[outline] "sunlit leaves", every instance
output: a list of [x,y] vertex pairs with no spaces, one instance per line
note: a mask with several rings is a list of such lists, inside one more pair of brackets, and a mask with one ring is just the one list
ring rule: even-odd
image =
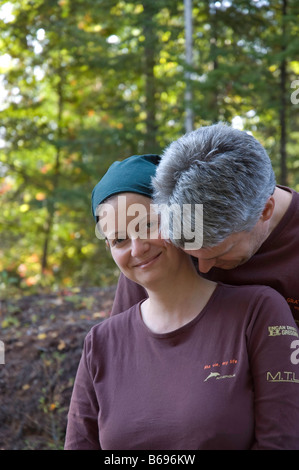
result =
[[[22,285],[89,283],[96,284],[116,278],[114,265],[94,235],[94,225],[90,210],[90,194],[94,185],[113,161],[136,153],[159,152],[172,140],[184,133],[186,73],[184,23],[184,3],[171,0],[141,0],[137,1],[109,0],[37,0],[14,0],[6,3],[7,13],[0,7],[1,36],[0,85],[3,91],[0,101],[1,118],[0,131],[0,192],[2,204],[1,237],[1,270],[6,269],[14,280],[14,272],[18,273]],[[250,0],[237,0],[233,2],[193,1],[193,64],[189,67],[195,127],[220,120],[230,122],[254,133],[267,148],[276,168],[279,162],[279,128],[281,59],[287,60],[287,76],[290,83],[298,78],[298,7],[295,0],[288,0],[288,15],[283,20],[280,1],[274,5]],[[290,184],[297,185],[298,108],[291,104],[289,97],[294,90],[290,89],[286,101]],[[282,21],[288,23],[282,51]],[[46,257],[48,266],[40,269]]]

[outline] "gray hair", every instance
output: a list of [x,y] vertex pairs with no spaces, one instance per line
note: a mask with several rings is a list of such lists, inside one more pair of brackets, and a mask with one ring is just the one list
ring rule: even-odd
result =
[[[163,222],[163,207],[166,214],[169,218],[169,207],[176,204],[183,208],[183,204],[203,205],[203,247],[211,247],[220,243],[231,234],[244,231],[249,231],[255,226],[263,211],[268,198],[274,193],[276,183],[274,173],[268,153],[257,140],[244,131],[240,131],[224,124],[217,124],[197,129],[183,136],[169,145],[164,151],[155,176],[152,181],[154,188],[154,202],[162,208],[161,215]],[[184,247],[185,240],[183,236],[179,239],[175,239],[170,228],[169,237],[176,246]]]

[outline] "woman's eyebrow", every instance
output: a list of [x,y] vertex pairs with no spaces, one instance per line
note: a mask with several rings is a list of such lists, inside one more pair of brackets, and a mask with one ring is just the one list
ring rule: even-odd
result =
[[115,232],[112,232],[108,234],[107,234],[106,238],[110,240],[119,238],[123,238],[127,235],[126,234],[125,232],[113,231]]

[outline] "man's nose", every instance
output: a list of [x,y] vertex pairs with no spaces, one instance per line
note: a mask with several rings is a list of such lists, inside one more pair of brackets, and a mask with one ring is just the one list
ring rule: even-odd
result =
[[136,238],[132,238],[131,241],[131,256],[136,257],[140,256],[141,255],[146,251],[148,250],[148,241],[145,239]]
[[198,268],[201,273],[205,273],[209,272],[211,268],[215,266],[216,261],[215,259],[205,260],[198,259]]

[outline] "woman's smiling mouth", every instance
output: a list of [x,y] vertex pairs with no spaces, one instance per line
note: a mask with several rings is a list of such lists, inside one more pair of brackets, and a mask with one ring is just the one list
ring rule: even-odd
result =
[[158,254],[144,260],[132,266],[135,268],[139,268],[143,269],[148,267],[152,265],[160,256],[162,252],[162,251],[158,253]]

